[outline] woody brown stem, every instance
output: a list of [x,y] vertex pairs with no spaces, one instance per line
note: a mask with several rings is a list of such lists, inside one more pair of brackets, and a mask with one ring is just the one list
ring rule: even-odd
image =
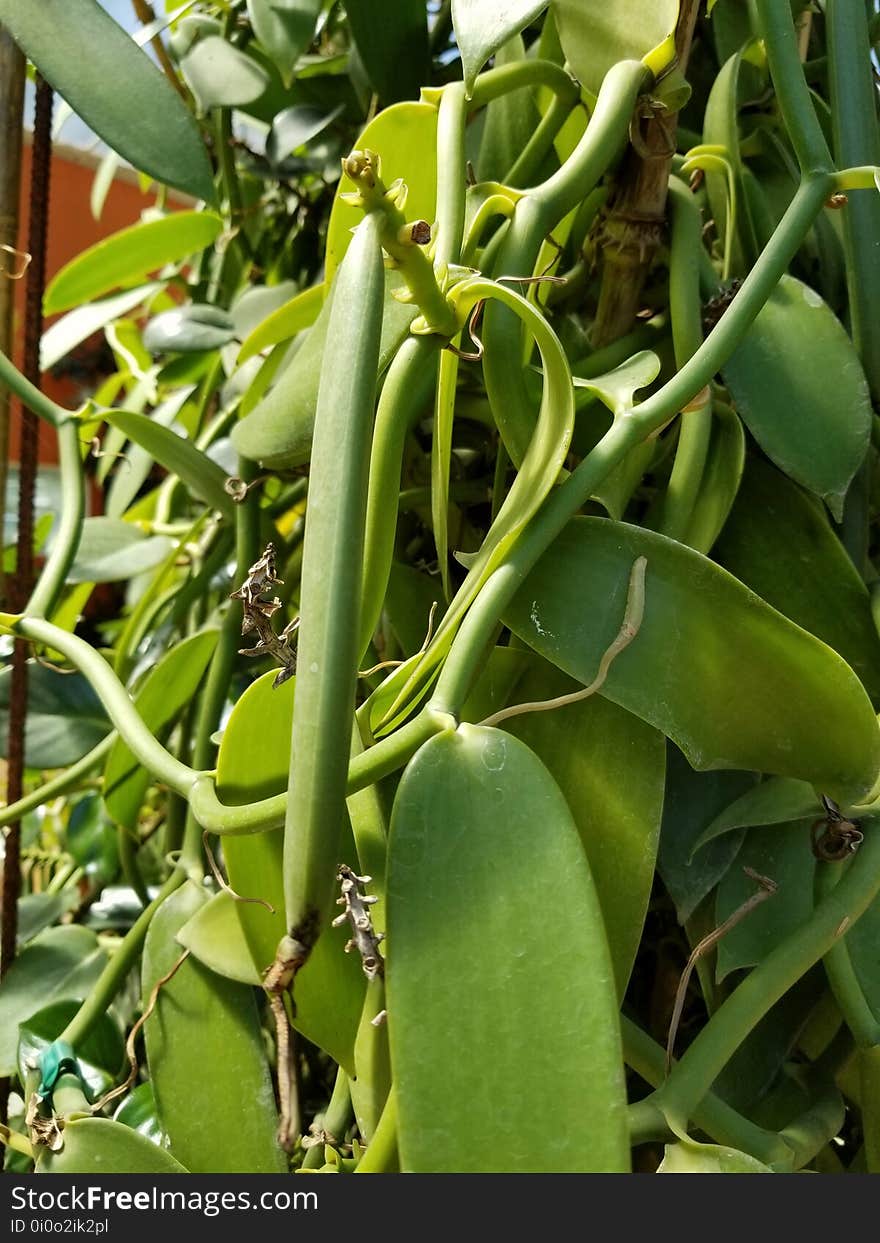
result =
[[[645,279],[664,235],[668,181],[676,140],[677,114],[653,109],[650,116],[634,119],[632,136],[634,140],[623,159],[602,228],[602,248],[603,270],[597,314],[592,333],[592,344],[597,350],[630,332],[638,313]],[[681,0],[676,36],[677,68],[685,72],[699,6],[698,0]]]

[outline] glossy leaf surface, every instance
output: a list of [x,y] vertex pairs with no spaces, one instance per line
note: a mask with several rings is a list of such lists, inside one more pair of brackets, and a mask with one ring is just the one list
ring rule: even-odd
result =
[[820,295],[794,277],[784,276],[722,372],[739,414],[762,448],[781,470],[825,500],[839,521],[844,493],[866,452],[870,433],[871,408],[867,384],[856,350],[844,329]]
[[[160,990],[155,1011],[144,1026],[149,1070],[161,1122],[170,1140],[172,1154],[194,1172],[228,1173],[237,1172],[284,1173],[288,1163],[276,1142],[277,1117],[271,1080],[253,990],[218,976],[190,956]],[[179,930],[205,901],[202,890],[189,881],[164,901],[149,925],[141,970],[145,1006],[156,981],[170,971],[182,952],[175,938]]]
[[[84,677],[78,673],[63,674],[34,661],[28,665],[29,706],[25,729],[25,762],[28,767],[39,769],[58,768],[74,762],[80,758],[110,732],[111,725],[96,694]],[[9,702],[11,686],[11,668],[0,670],[0,755],[8,756]]]
[[140,1174],[151,1175],[184,1174],[188,1172],[170,1153],[159,1147],[147,1137],[121,1122],[107,1119],[82,1117],[67,1122],[64,1131],[64,1147],[55,1154],[47,1148],[42,1149],[36,1172],[40,1174],[89,1174],[102,1176],[106,1174]]
[[189,304],[183,307],[163,312],[152,319],[144,332],[143,341],[145,348],[156,355],[167,351],[187,353],[218,349],[233,339],[235,334],[235,326],[229,315],[221,309],[207,304]]
[[227,475],[215,462],[189,441],[145,415],[123,411],[105,411],[106,421],[148,452],[154,459],[184,482],[192,493],[231,520],[234,512],[234,503],[224,487]]
[[840,801],[856,801],[873,787],[880,761],[880,733],[867,695],[850,668],[832,650],[777,613],[726,572],[696,552],[648,530],[600,519],[573,520],[530,574],[507,611],[506,619],[518,636],[586,685],[594,676],[602,654],[617,634],[622,620],[631,568],[638,555],[647,557],[644,616],[637,637],[611,665],[602,693],[672,737],[695,768],[752,769],[809,780]]
[[[619,993],[623,995],[641,935],[655,868],[663,802],[666,747],[662,735],[628,712],[598,695],[564,707],[510,718],[500,726],[523,740],[546,766],[565,797],[581,837],[599,897]],[[512,702],[542,701],[577,690],[577,684],[548,664],[533,662],[516,686]]]
[[19,1025],[53,1001],[68,998],[80,1000],[86,997],[107,961],[106,953],[100,948],[95,933],[80,926],[49,928],[22,950],[8,969],[0,995],[0,1075],[15,1074]]
[[501,5],[479,0],[453,0],[452,11],[456,41],[461,52],[466,88],[470,94],[476,77],[491,56],[513,36],[518,34],[546,8],[548,0],[517,0]]
[[606,71],[619,61],[629,59],[647,59],[656,74],[672,61],[674,54],[672,42],[679,11],[679,0],[659,0],[647,7],[640,0],[610,0],[600,6],[585,7],[580,0],[551,0],[562,46],[576,76],[590,92],[597,93]]
[[118,153],[148,175],[202,199],[213,199],[213,182],[207,153],[192,114],[155,64],[95,0],[43,0],[38,4],[0,0],[0,20],[53,87],[63,96],[77,114]]
[[868,591],[834,531],[821,504],[769,464],[757,459],[749,462],[737,500],[713,553],[714,558],[767,602],[832,647],[849,663],[875,701],[880,697],[880,640],[872,617]]
[[[397,793],[391,827],[388,882],[388,1007],[394,1018],[389,1031],[399,1110],[398,1138],[402,1169],[416,1172],[467,1171],[618,1171],[630,1168],[615,985],[598,901],[582,845],[564,798],[546,770],[524,744],[499,730],[466,725],[427,741],[408,766]],[[534,1143],[534,1120],[552,1115],[555,1123]]]
[[46,289],[44,300],[45,314],[53,314],[95,299],[115,288],[142,281],[145,276],[166,264],[180,261],[214,242],[223,230],[223,221],[213,213],[182,211],[159,219],[133,225],[104,239],[80,253],[57,272]]
[[149,536],[137,526],[117,518],[98,516],[84,519],[76,557],[66,578],[69,583],[94,583],[120,581],[158,566],[168,555],[173,547],[172,541],[166,536]]
[[322,0],[247,0],[247,10],[255,35],[280,72],[285,85],[290,85],[298,57],[306,51],[314,36],[317,20],[322,7]]
[[[435,214],[437,169],[436,160],[437,110],[432,104],[404,102],[382,110],[362,131],[355,145],[357,149],[375,151],[381,158],[381,174],[387,186],[399,177],[403,179],[408,189],[406,212],[408,220],[424,219],[432,224]],[[356,189],[350,179],[343,174],[333,206],[328,227],[325,263],[325,279],[329,283],[348,248],[352,230],[364,217],[361,209],[342,200],[341,195]]]

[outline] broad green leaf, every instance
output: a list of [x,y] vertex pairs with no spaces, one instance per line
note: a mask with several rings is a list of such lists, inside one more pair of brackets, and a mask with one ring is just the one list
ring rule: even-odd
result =
[[236,902],[230,893],[221,891],[199,908],[177,934],[178,943],[191,951],[202,964],[218,974],[241,983],[259,987],[262,982],[262,974],[256,970],[251,952],[236,912]]
[[[279,1173],[287,1171],[287,1160],[276,1142],[277,1116],[272,1085],[253,989],[217,976],[190,955],[159,992],[155,1010],[145,1025],[147,1059],[162,1128],[168,1134],[173,1155],[195,1173]],[[181,954],[175,935],[206,900],[200,887],[189,881],[167,898],[151,921],[144,946],[142,981],[144,1006],[158,980],[170,971]]]
[[149,1082],[142,1082],[125,1097],[116,1109],[113,1116],[114,1120],[132,1129],[163,1150],[167,1145],[167,1138],[162,1130],[157,1111],[152,1086]]
[[231,341],[235,335],[235,326],[228,313],[212,305],[191,303],[179,308],[163,312],[152,319],[144,332],[143,341],[146,348],[153,354],[169,352],[191,353],[217,349]]
[[717,947],[717,980],[722,981],[731,971],[756,965],[788,935],[808,920],[813,910],[813,880],[816,862],[812,852],[808,822],[796,821],[777,825],[752,828],[748,831],[735,863],[721,880],[716,894],[715,913],[716,925],[720,925],[757,891],[759,885],[743,871],[747,867],[778,884],[777,892],[766,899],[723,937]]
[[383,104],[417,97],[421,88],[430,78],[430,57],[427,26],[427,10],[423,0],[348,0],[346,12],[359,56],[371,86]]
[[57,272],[48,285],[44,299],[44,309],[47,316],[90,301],[119,286],[126,286],[143,280],[145,276],[170,263],[177,263],[213,243],[222,232],[223,223],[220,217],[208,212],[180,211],[158,219],[132,225],[84,250]]
[[471,95],[475,78],[492,55],[539,16],[547,6],[548,0],[511,0],[503,5],[487,0],[453,0],[452,13],[456,41],[461,52],[466,91]]
[[[223,733],[217,761],[218,795],[226,804],[239,805],[275,795],[287,789],[295,677],[273,690],[274,670],[252,683],[235,705]],[[308,1039],[326,1051],[346,1070],[353,1073],[354,1042],[363,1005],[365,978],[355,956],[341,953],[346,937],[341,929],[326,928],[297,978],[295,1027]],[[280,829],[249,836],[223,838],[223,854],[230,885],[239,895],[266,899],[275,909],[275,915],[259,905],[235,903],[235,911],[250,950],[254,970],[261,976],[272,963],[280,937],[285,933],[282,879],[283,834]],[[349,836],[341,855],[355,858],[354,846]]]
[[869,596],[861,578],[836,535],[821,504],[760,458],[749,461],[737,500],[712,555],[723,566],[782,613],[832,647],[850,664],[875,702],[880,698],[880,640],[872,617]]
[[[126,411],[109,410],[104,412],[105,420],[148,452],[159,463],[182,481],[193,494],[203,500],[229,520],[234,517],[234,502],[225,489],[226,473],[204,453],[189,441],[147,416]],[[150,564],[155,564],[162,558],[158,557]],[[164,556],[169,550],[166,542]]]
[[290,85],[293,78],[297,60],[308,48],[314,37],[318,17],[322,8],[322,0],[247,0],[247,8],[253,30],[266,52],[277,67],[286,86]]
[[[416,1172],[607,1172],[629,1170],[626,1104],[613,973],[596,893],[579,836],[564,798],[543,765],[523,743],[500,730],[463,724],[457,731],[435,736],[419,750],[405,772],[395,800],[389,849],[387,982],[391,1049],[399,1112],[398,1141],[402,1170]],[[542,1129],[539,1120],[553,1117],[553,1125]],[[446,1035],[426,1041],[426,1032]]]
[[22,950],[9,966],[0,991],[0,1074],[6,1076],[16,1074],[19,1025],[55,1000],[68,999],[81,1000],[87,996],[107,961],[106,953],[100,947],[95,933],[78,925],[48,929],[40,934]]
[[[321,366],[325,353],[333,293],[333,286],[304,342],[272,388],[255,409],[233,428],[232,441],[238,451],[251,460],[275,470],[305,464],[310,458]],[[402,283],[398,273],[387,272],[378,375],[384,372],[406,336],[415,313],[414,306],[400,304],[390,293]]]
[[18,901],[17,928],[17,945],[20,947],[29,942],[38,934],[55,923],[65,912],[75,909],[79,904],[80,898],[75,888],[67,888],[57,893],[44,892],[24,894]]
[[321,283],[297,294],[287,302],[267,316],[243,341],[237,360],[239,365],[269,347],[285,341],[313,325],[318,316],[325,297],[325,285]]
[[114,878],[118,869],[117,830],[105,813],[101,795],[94,791],[77,800],[71,808],[65,828],[64,841],[67,850],[78,865],[83,868],[96,884],[102,884]]
[[[98,744],[112,727],[97,696],[85,678],[77,672],[64,674],[31,660],[28,667],[28,711],[25,728],[25,763],[28,768],[47,769],[63,767],[76,761]],[[11,680],[11,668],[7,667],[0,672],[0,755],[8,756],[8,721]]]
[[745,831],[733,832],[703,848],[700,844],[706,828],[724,808],[755,785],[758,776],[754,773],[714,771],[699,773],[693,770],[679,750],[670,744],[667,749],[666,787],[658,859],[658,871],[676,907],[679,922],[684,924],[731,866],[742,844]]
[[644,616],[636,638],[612,663],[601,693],[655,726],[676,742],[696,769],[750,769],[807,780],[841,802],[856,802],[873,788],[880,765],[880,732],[868,697],[852,670],[836,653],[771,608],[720,567],[694,551],[653,532],[604,519],[574,519],[535,566],[507,610],[505,619],[517,634],[551,661],[587,685],[595,676],[601,656],[620,630],[632,566],[639,555],[647,558]]
[[689,1139],[665,1145],[663,1160],[656,1173],[677,1174],[721,1174],[772,1173],[771,1168],[745,1152],[719,1145],[699,1143]]
[[191,48],[181,59],[181,69],[198,103],[200,112],[205,113],[214,107],[244,105],[260,99],[269,84],[269,79],[264,69],[251,57],[220,36],[207,35],[194,42]]
[[277,165],[298,148],[310,142],[324,131],[340,114],[344,108],[344,104],[339,104],[328,112],[310,105],[296,105],[281,112],[274,118],[266,144],[266,154],[271,164]]
[[722,372],[739,414],[767,455],[788,475],[824,499],[835,518],[840,519],[844,495],[867,450],[871,423],[871,406],[866,379],[851,339],[820,295],[794,277],[784,276]]
[[[0,20],[47,80],[85,122],[119,154],[144,173],[204,200],[214,200],[210,162],[193,116],[161,71],[95,0],[40,0],[39,4],[0,0]],[[75,298],[68,306],[84,299]]]
[[291,280],[284,280],[272,285],[248,285],[230,306],[229,314],[233,323],[236,337],[243,340],[269,316],[277,310],[286,305],[297,292],[297,283]]
[[[196,695],[216,646],[219,632],[215,629],[207,629],[190,636],[171,647],[147,675],[133,696],[134,706],[147,728],[160,737]],[[138,813],[152,778],[139,764],[122,738],[117,737],[108,757],[104,772],[102,793],[107,812],[114,821],[132,833],[136,830]]]
[[40,363],[42,371],[46,371],[91,335],[117,318],[125,315],[144,302],[162,286],[158,283],[149,283],[99,301],[78,306],[49,327],[42,337]]
[[[137,520],[139,494],[155,468],[156,460],[146,445],[131,441],[126,445],[126,436],[120,428],[111,424],[105,429],[102,440],[103,452],[108,455],[100,460],[99,465],[108,459],[111,452],[115,455],[120,452],[119,466],[110,477],[104,501],[104,515],[113,518],[124,518],[131,523]],[[194,385],[174,390],[149,413],[148,420],[151,426],[169,428],[175,423],[195,391]],[[148,519],[154,517],[154,508],[142,515]]]
[[[173,545],[168,536],[149,536],[136,526],[120,519],[99,516],[85,519],[75,560],[67,576],[67,583],[90,583],[110,582],[126,579],[159,565],[168,555]],[[116,417],[124,412],[107,411],[107,417]],[[145,417],[128,415],[129,419]]]
[[[526,743],[549,770],[566,799],[585,848],[601,906],[619,994],[623,996],[641,936],[653,879],[663,806],[666,747],[663,735],[611,702],[596,696],[564,707],[512,717],[500,725]],[[549,664],[532,660],[524,677],[517,682],[513,702],[522,703],[551,699],[578,689],[576,684]]]
[[[382,159],[381,172],[387,185],[401,177],[408,188],[406,211],[408,221],[422,219],[432,223],[435,217],[437,169],[436,160],[437,108],[425,103],[403,102],[384,109],[364,128],[354,145],[357,149],[377,152]],[[363,218],[363,210],[342,200],[341,195],[354,189],[353,183],[343,174],[332,208],[328,227],[325,260],[325,279],[328,285],[348,248],[352,230]]]
[[[125,1063],[124,1040],[117,1021],[110,1013],[103,1013],[75,1049],[83,1083],[93,1101],[113,1086]],[[18,1071],[21,1082],[25,1083],[28,1065],[39,1065],[42,1054],[61,1034],[79,1011],[79,1001],[57,1000],[39,1010],[22,1023],[19,1031],[18,1058]]]
[[809,783],[789,778],[776,777],[767,779],[744,793],[716,816],[704,831],[694,847],[695,851],[713,839],[736,829],[781,824],[810,817],[817,819],[824,814],[817,795]]
[[674,36],[679,10],[679,0],[658,0],[647,6],[640,0],[608,0],[600,5],[584,6],[581,0],[551,0],[562,46],[574,74],[589,92],[596,94],[607,71],[620,60],[643,59],[656,77],[675,60]]
[[171,1154],[160,1147],[149,1138],[121,1122],[102,1118],[79,1117],[67,1122],[64,1129],[64,1146],[58,1153],[46,1148],[41,1149],[36,1170],[37,1174],[89,1174],[103,1176],[107,1174],[140,1174],[153,1175],[184,1174],[188,1172]]

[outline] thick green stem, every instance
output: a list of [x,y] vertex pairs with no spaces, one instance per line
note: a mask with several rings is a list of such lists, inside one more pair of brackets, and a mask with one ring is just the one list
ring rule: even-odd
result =
[[0,353],[0,385],[5,385],[15,394],[28,409],[55,427],[71,418],[70,412],[60,406],[46,396],[23,376],[5,354]]
[[536,561],[628,451],[686,407],[730,357],[787,268],[827,197],[829,177],[819,176],[803,182],[773,236],[721,320],[685,366],[656,393],[618,419],[582,463],[550,497],[526,529],[504,563],[482,588],[454,641],[431,702],[437,710],[457,716],[471,686],[494,629],[515,592]]
[[803,71],[789,0],[755,0],[755,7],[761,36],[764,42],[777,101],[803,175],[829,172],[833,167],[831,156],[815,111]]
[[[495,274],[530,277],[542,243],[560,221],[590,193],[624,146],[635,103],[647,73],[641,62],[625,61],[614,66],[603,81],[590,123],[572,155],[556,173],[520,199],[494,265]],[[490,402],[504,442],[514,464],[520,466],[534,430],[535,416],[518,360],[521,353],[521,328],[515,316],[502,306],[488,306],[485,316],[483,338],[485,347],[484,374]]]
[[62,498],[59,525],[53,536],[52,547],[28,604],[27,611],[31,616],[44,617],[52,611],[63,589],[66,578],[77,552],[85,511],[85,481],[79,441],[79,422],[68,418],[58,424],[57,430],[62,488]]
[[152,774],[185,797],[199,773],[182,763],[159,743],[138,714],[125,688],[119,681],[101,655],[84,640],[42,619],[23,617],[13,621],[14,632],[32,641],[49,647],[65,655],[92,684],[115,727],[135,756]]
[[[708,1092],[693,1113],[694,1126],[718,1143],[727,1145],[749,1153],[765,1163],[786,1165],[791,1159],[790,1151],[777,1135],[758,1126],[739,1113],[712,1092]],[[626,1063],[654,1088],[661,1088],[666,1076],[666,1054],[664,1049],[625,1015],[621,1015],[621,1029]],[[651,1139],[675,1139],[663,1115],[651,1098],[630,1107],[631,1140],[634,1144]]]
[[371,453],[366,520],[359,652],[362,657],[378,624],[385,596],[393,558],[397,514],[389,507],[388,498],[399,491],[403,454],[406,437],[422,414],[435,382],[437,352],[442,342],[435,336],[407,338],[394,358],[385,380],[377,409]]

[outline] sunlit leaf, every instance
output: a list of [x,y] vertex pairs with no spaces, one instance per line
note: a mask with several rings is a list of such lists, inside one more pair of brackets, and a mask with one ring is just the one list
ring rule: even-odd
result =
[[792,276],[784,276],[722,372],[739,414],[762,448],[781,470],[825,500],[836,519],[840,519],[844,495],[867,450],[871,424],[871,406],[867,383],[856,350],[845,330],[818,293]]
[[45,314],[52,314],[94,299],[117,287],[133,284],[166,264],[178,262],[216,241],[223,228],[223,221],[213,213],[181,211],[159,219],[132,225],[100,241],[80,253],[57,272],[47,287],[44,300]]
[[481,0],[453,0],[452,15],[457,44],[461,52],[467,93],[472,91],[474,80],[487,61],[502,45],[536,19],[547,6],[548,0],[515,0],[501,5]]

